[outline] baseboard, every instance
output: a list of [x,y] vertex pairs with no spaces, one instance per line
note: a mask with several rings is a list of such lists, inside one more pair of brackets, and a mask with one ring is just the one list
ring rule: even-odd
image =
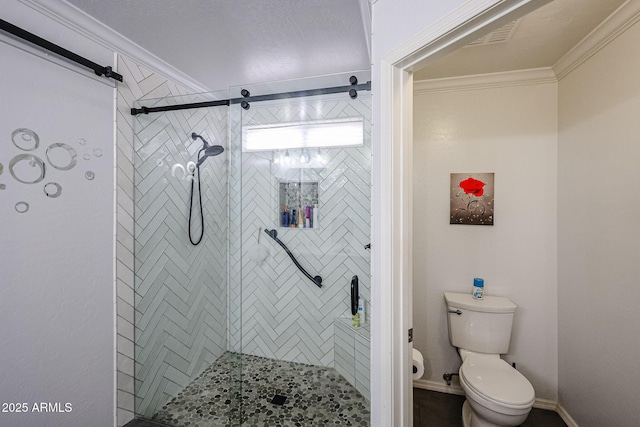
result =
[[579,427],[577,423],[573,419],[562,405],[558,404],[557,407],[557,411],[560,416],[567,425],[569,427]]
[[459,395],[464,395],[464,392],[461,386],[454,384],[450,386],[446,385],[446,383],[420,379],[416,379],[418,380],[413,380],[413,387],[433,391]]
[[[445,383],[420,379],[413,380],[413,387],[427,390],[458,395],[464,395],[464,391],[461,386],[454,383],[457,381],[453,381],[452,385],[446,385]],[[548,399],[536,398],[533,407],[538,409],[549,410],[557,412],[569,427],[578,427],[578,426],[564,409],[559,405],[557,401]]]
[[558,412],[558,402],[554,400],[536,398],[533,407],[536,408],[546,410],[550,410],[556,412]]

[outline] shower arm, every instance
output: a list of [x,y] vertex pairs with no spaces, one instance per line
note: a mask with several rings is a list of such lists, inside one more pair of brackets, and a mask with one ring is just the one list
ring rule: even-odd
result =
[[282,247],[289,256],[298,269],[310,280],[320,288],[322,287],[322,277],[318,275],[319,276],[313,276],[306,271],[300,264],[295,257],[287,247],[284,243],[277,238],[277,232],[275,229],[271,230],[266,229],[263,231],[267,234]]

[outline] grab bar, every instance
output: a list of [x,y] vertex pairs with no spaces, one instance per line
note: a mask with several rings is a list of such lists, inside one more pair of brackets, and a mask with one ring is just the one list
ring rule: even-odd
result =
[[265,229],[264,231],[284,249],[298,269],[310,280],[314,282],[318,287],[322,287],[322,280],[321,276],[313,276],[306,271],[300,264],[284,243],[277,238],[277,232],[275,229],[271,230]]

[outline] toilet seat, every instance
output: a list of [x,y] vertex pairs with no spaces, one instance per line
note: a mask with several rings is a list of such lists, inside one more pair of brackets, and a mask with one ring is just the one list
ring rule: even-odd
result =
[[526,409],[531,407],[535,399],[535,392],[529,381],[519,372],[502,359],[482,356],[484,355],[475,354],[470,356],[465,360],[460,369],[460,375],[466,385],[474,392],[488,401],[505,408],[514,409]]

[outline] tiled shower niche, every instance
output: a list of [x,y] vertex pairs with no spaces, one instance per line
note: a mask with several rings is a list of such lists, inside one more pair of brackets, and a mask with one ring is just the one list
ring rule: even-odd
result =
[[285,228],[319,228],[318,181],[279,181],[279,226]]

